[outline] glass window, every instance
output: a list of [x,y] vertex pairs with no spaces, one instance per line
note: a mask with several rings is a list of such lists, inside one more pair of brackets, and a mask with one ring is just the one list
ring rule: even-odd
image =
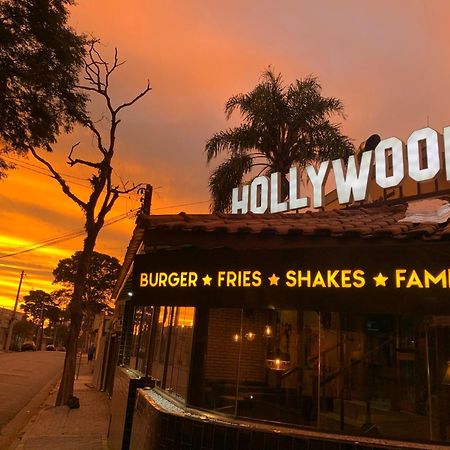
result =
[[189,374],[194,324],[194,318],[195,308],[191,307],[161,307],[155,334],[155,348],[151,371],[152,377],[156,379],[156,384],[160,387],[176,394],[184,400],[187,395]]
[[170,355],[168,361],[168,371],[166,389],[169,389],[185,399],[187,395],[189,371],[190,365],[193,332],[194,316],[194,308],[190,307],[180,307],[175,309],[175,313],[172,328]]
[[131,368],[139,371],[145,373],[146,369],[148,349],[149,343],[153,312],[153,306],[146,306],[144,307],[136,307],[134,311],[133,321],[131,329],[131,341],[129,361],[127,365]]
[[134,312],[132,328],[131,344],[130,353],[129,367],[134,368],[132,369],[137,369],[137,364],[139,348],[140,334],[140,330],[142,325],[143,317],[143,307],[136,307]]
[[[450,316],[360,314],[272,309],[166,307],[136,307],[132,323],[130,365],[144,373],[150,368],[150,373],[157,381],[157,385],[183,400],[188,399],[191,405],[226,415],[320,428],[327,431],[381,436],[393,438],[450,442]],[[154,311],[158,318],[153,323]]]
[[150,341],[150,336],[152,323],[153,313],[153,307],[149,306],[143,307],[143,315],[140,326],[140,339],[138,339],[138,354],[137,358],[136,369],[145,374],[147,369],[147,360]]
[[160,310],[155,335],[155,348],[154,355],[151,367],[151,376],[155,379],[158,386],[162,386],[162,382],[164,371],[164,367],[166,344],[167,339],[169,324],[170,313],[171,307],[161,307]]
[[202,389],[202,395],[192,395],[193,405],[228,415],[315,427],[325,430],[405,439],[449,441],[450,419],[450,319],[442,316],[434,317],[404,316],[289,310],[274,310],[210,308],[207,315],[207,326],[202,335],[194,338],[206,341],[202,383],[195,383],[195,389]]
[[208,325],[205,331],[207,335],[206,356],[204,362],[203,396],[197,396],[197,406],[229,414],[236,414],[236,395],[239,366],[239,361],[242,356],[241,336],[242,320],[242,310],[237,308],[210,308],[208,314]]

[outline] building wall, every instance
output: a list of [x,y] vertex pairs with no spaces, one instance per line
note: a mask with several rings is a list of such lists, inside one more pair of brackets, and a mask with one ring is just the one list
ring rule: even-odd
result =
[[[0,308],[0,350],[3,350],[6,342],[10,320],[12,315],[12,310],[5,308]],[[21,320],[24,313],[16,312],[15,317],[16,321]]]
[[[211,308],[209,318],[208,341],[207,357],[205,377],[209,380],[219,380],[235,382],[237,378],[237,372],[240,342],[236,342],[233,338],[235,334],[239,335],[241,326],[241,309]],[[265,359],[266,343],[261,337],[264,327],[267,323],[267,316],[265,312],[258,311],[250,314],[244,315],[244,319],[240,378],[241,382],[265,382],[265,369],[261,362]],[[251,341],[247,340],[244,335],[249,332],[253,332],[258,337]]]

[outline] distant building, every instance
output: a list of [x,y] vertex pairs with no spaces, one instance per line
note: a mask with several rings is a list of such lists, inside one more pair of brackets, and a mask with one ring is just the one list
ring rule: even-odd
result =
[[[5,308],[0,308],[0,349],[3,350],[5,345],[8,333],[8,330],[12,314],[12,310]],[[15,317],[16,321],[21,320],[24,314],[16,311],[16,315]]]

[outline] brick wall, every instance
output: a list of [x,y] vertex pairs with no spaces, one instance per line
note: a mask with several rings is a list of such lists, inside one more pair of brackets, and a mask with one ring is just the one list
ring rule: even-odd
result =
[[[240,342],[233,341],[233,335],[239,334],[241,326],[241,310],[228,308],[214,308],[210,310],[208,334],[208,342],[206,364],[206,380],[218,380],[236,382]],[[261,311],[256,311],[250,314],[244,314],[243,334],[251,331],[257,335],[253,341],[249,341],[244,337],[242,343],[241,366],[240,378],[241,382],[265,382],[265,362],[267,341],[263,336],[264,327],[267,323],[267,312]]]

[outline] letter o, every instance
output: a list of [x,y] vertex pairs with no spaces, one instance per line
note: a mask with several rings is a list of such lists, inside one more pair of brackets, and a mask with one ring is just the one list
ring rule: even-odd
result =
[[[375,168],[376,182],[381,188],[385,189],[397,186],[404,179],[404,145],[401,140],[395,137],[391,137],[380,142],[375,149]],[[393,170],[391,176],[387,176],[386,157],[386,152],[388,149],[392,149],[392,162]]]
[[261,176],[254,179],[251,184],[251,194],[250,209],[252,213],[258,214],[262,214],[266,212],[268,207],[269,185],[268,179],[264,176]]
[[[407,143],[408,161],[408,169],[409,175],[414,181],[421,182],[432,180],[438,173],[440,169],[439,142],[438,133],[431,128],[427,127],[413,132],[408,139]],[[420,167],[420,160],[419,141],[426,140],[427,167],[422,169]]]

